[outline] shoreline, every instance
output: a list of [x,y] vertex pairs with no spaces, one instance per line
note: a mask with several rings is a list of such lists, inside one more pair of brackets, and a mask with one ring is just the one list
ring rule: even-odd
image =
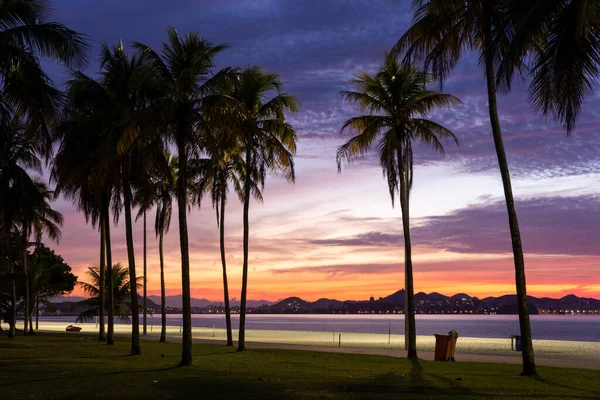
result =
[[[281,330],[247,330],[246,336],[248,343],[258,343],[271,346],[300,346],[320,349],[321,351],[358,350],[393,352],[404,352],[404,335],[392,334],[349,333]],[[600,370],[600,342],[587,342],[552,340],[533,340],[535,353],[538,358],[597,363]],[[500,357],[520,361],[521,353],[511,349],[511,339],[459,337],[456,350],[457,360],[463,355],[472,356]],[[192,327],[193,340],[210,343],[226,341],[226,330],[217,328]],[[433,354],[435,347],[435,337],[419,335],[417,339],[417,351]],[[63,332],[70,323],[39,321],[40,331]],[[180,327],[167,326],[167,341],[177,341],[181,336]],[[99,331],[95,323],[75,324],[83,328],[80,334],[95,335]],[[115,324],[115,334],[121,336],[127,335],[131,330],[131,324]],[[160,326],[148,324],[148,334],[145,338],[159,338]],[[233,330],[234,342],[239,331]],[[144,338],[142,331],[140,326],[140,337]]]

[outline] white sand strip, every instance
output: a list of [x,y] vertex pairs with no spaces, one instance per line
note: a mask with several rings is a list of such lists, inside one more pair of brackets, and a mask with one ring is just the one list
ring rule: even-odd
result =
[[[246,341],[267,344],[285,344],[329,348],[342,348],[396,350],[402,350],[404,346],[404,335],[398,335],[355,333],[317,332],[270,330],[246,330]],[[600,363],[600,342],[588,342],[545,340],[534,340],[534,349],[538,358],[562,360],[576,360]],[[457,358],[466,355],[504,356],[514,358],[518,363],[521,353],[511,350],[511,339],[459,337],[457,344]],[[201,328],[193,327],[193,339],[204,340],[212,340],[222,342],[226,340],[226,329]],[[435,338],[431,336],[417,336],[417,347],[419,352],[433,352],[435,348]],[[40,330],[49,331],[65,331],[65,327],[70,324],[63,322],[45,322],[40,322]],[[180,327],[168,326],[167,331],[168,340],[178,340],[181,336]],[[95,323],[75,324],[82,327],[82,333],[97,334],[98,328]],[[128,334],[131,330],[131,325],[123,324],[115,324],[115,334]],[[160,335],[160,326],[148,326],[148,334],[154,337]],[[234,330],[234,340],[239,333]]]

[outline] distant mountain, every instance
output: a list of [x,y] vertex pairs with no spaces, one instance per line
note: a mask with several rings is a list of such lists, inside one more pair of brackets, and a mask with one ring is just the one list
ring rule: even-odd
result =
[[86,297],[72,296],[55,296],[48,299],[48,300],[53,303],[68,302],[78,302],[86,299]]
[[[247,301],[247,307],[254,313],[270,313],[274,314],[305,313],[325,314],[330,313],[403,313],[405,291],[403,289],[385,297],[381,297],[377,300],[372,299],[359,301],[353,300],[342,301],[334,299],[322,298],[312,302],[304,300],[298,297],[291,297],[275,302],[263,300]],[[517,299],[515,294],[480,299],[463,293],[448,296],[435,292],[429,294],[421,292],[415,294],[415,311],[421,314],[452,313],[517,314]],[[530,314],[547,313],[559,314],[584,313],[600,313],[600,300],[581,297],[571,294],[558,299],[554,299],[546,297],[539,298],[528,296]],[[194,298],[191,300],[193,312],[222,312],[223,302]],[[64,313],[76,302],[84,299],[80,297],[61,297],[55,299],[54,303]],[[181,295],[167,296],[167,306],[176,309],[170,312],[180,312],[181,304]],[[148,296],[148,308],[157,313],[160,309],[160,296]],[[238,299],[231,299],[231,308],[239,310],[239,303]]]
[[[223,303],[223,301],[213,301],[203,298],[200,299],[196,298],[191,298],[191,306],[194,308],[205,308],[211,305],[219,305]],[[175,308],[182,308],[182,300],[181,295],[173,295],[171,296],[166,296],[166,303],[168,307]],[[258,307],[262,305],[270,305],[275,303],[269,301],[263,300],[247,300],[247,307],[253,308]],[[160,296],[151,295],[147,297],[160,306],[161,300]],[[230,302],[230,307],[239,307],[240,303],[239,300],[232,299]]]
[[[276,303],[276,302],[269,301],[265,300],[247,300],[247,307],[252,308],[254,308],[264,306],[269,306]],[[230,306],[235,307],[239,307],[240,305],[240,301],[235,299],[231,299],[233,300],[230,300]],[[224,302],[219,302],[220,305]]]
[[[464,293],[460,293],[449,297],[450,302],[451,301],[454,301],[466,299],[468,301],[473,299],[472,297]],[[444,295],[443,297],[445,297]]]
[[[377,301],[380,302],[390,303],[395,306],[402,307],[404,307],[405,299],[405,291],[406,290],[402,289],[386,297],[378,299]],[[425,295],[424,293],[420,293],[420,295]]]
[[312,311],[314,307],[312,303],[305,301],[297,297],[291,297],[283,300],[275,304],[271,305],[270,310],[271,313],[304,313]]
[[[390,295],[377,300],[351,301],[340,301],[333,299],[320,299],[314,302],[310,302],[297,297],[291,297],[284,299],[273,305],[260,307],[255,312],[276,314],[284,313],[404,313],[404,301],[405,291],[402,289]],[[415,296],[415,309],[417,313],[425,314],[440,313],[476,313],[499,314],[518,314],[516,295],[506,295],[498,297],[488,297],[482,300],[464,293],[447,296],[436,292],[428,294],[420,291]],[[559,299],[528,297],[529,301],[528,309],[530,314],[547,313],[578,313],[600,312],[600,300],[583,298],[573,295],[569,295]]]
[[343,302],[336,300],[329,299],[325,298],[322,298],[312,303],[313,308],[319,310],[335,310],[341,308],[343,304]]

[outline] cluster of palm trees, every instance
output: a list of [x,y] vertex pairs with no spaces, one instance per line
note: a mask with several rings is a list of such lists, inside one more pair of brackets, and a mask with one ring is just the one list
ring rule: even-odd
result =
[[[507,159],[503,143],[497,97],[510,91],[513,78],[519,75],[528,79],[530,101],[536,110],[563,123],[567,133],[571,133],[585,98],[592,93],[600,73],[600,1],[528,0],[412,0],[413,23],[398,41],[379,72],[374,75],[360,73],[354,83],[358,86],[355,92],[342,92],[342,98],[357,105],[369,114],[348,120],[341,130],[349,129],[359,134],[338,149],[338,168],[342,161],[361,155],[377,140],[382,168],[387,177],[392,203],[398,193],[401,206],[405,247],[405,275],[406,345],[409,357],[417,357],[409,218],[409,195],[412,184],[413,153],[412,142],[422,142],[443,153],[441,139],[455,137],[448,129],[424,118],[434,107],[447,106],[459,102],[456,98],[426,90],[433,80],[443,83],[465,53],[473,53],[479,57],[479,63],[485,78],[491,127],[505,195],[514,258],[515,276],[522,346],[523,375],[536,375],[536,371],[527,303],[524,256]],[[415,70],[415,64],[423,71]]]
[[[38,156],[43,155],[50,165],[51,180],[56,186],[54,194],[70,198],[100,233],[100,265],[98,269],[99,339],[114,345],[115,292],[110,229],[111,220],[116,223],[123,213],[125,220],[132,328],[131,354],[140,354],[139,311],[137,288],[138,279],[132,230],[132,212],[136,207],[146,226],[146,212],[156,208],[155,230],[159,240],[161,268],[162,326],[161,340],[165,340],[166,310],[162,242],[170,224],[174,198],[177,202],[181,256],[183,332],[181,365],[192,363],[192,334],[190,292],[190,271],[187,212],[210,193],[221,231],[221,249],[226,305],[228,297],[224,241],[224,217],[229,187],[233,187],[244,204],[244,253],[242,295],[238,348],[243,351],[245,344],[245,319],[248,270],[249,205],[252,198],[260,199],[267,173],[273,170],[293,182],[296,134],[284,115],[297,109],[297,99],[283,92],[279,77],[254,66],[243,69],[229,67],[213,72],[215,59],[228,46],[211,44],[194,32],[182,35],[170,27],[160,53],[137,41],[129,55],[121,42],[117,46],[102,45],[99,76],[97,80],[75,69],[64,93],[56,89],[39,68],[36,84],[46,83],[49,99],[19,103],[13,97],[23,94],[16,90],[10,78],[16,74],[14,65],[2,70],[6,101],[1,104],[15,108],[1,116],[14,115],[17,122],[33,128],[21,133],[29,152],[20,158],[10,157],[21,149],[6,142],[9,154],[2,154],[2,182],[7,191],[20,189],[13,171],[4,167],[5,159],[19,167],[20,174],[29,178],[27,168],[38,165]],[[84,64],[88,50],[82,37],[58,24],[50,24],[42,39],[64,40],[54,45],[22,34],[14,39],[16,46],[39,66],[38,56],[49,56],[72,67]],[[48,227],[33,222],[22,201],[36,199],[29,193],[21,192],[13,199],[3,200],[2,235],[18,230],[25,236],[35,228],[36,232]],[[47,2],[35,0],[13,0],[0,4],[4,8],[30,7],[29,13],[37,12],[38,18],[0,13],[7,23],[17,21],[26,34],[39,35]],[[44,200],[44,216],[58,217]],[[233,345],[230,320],[228,315],[228,344]],[[6,64],[13,62],[12,55],[6,55]],[[104,312],[108,317],[106,330],[104,324]],[[3,128],[3,136],[11,131]],[[173,148],[178,156],[170,155]]]
[[[181,254],[183,334],[182,365],[192,363],[192,334],[190,292],[190,271],[187,217],[188,210],[209,193],[220,217],[221,237],[224,233],[223,219],[229,186],[232,182],[244,203],[244,271],[238,349],[244,350],[245,297],[248,277],[248,211],[251,195],[259,198],[268,170],[283,172],[288,179],[294,179],[293,159],[296,137],[294,130],[285,120],[285,111],[297,109],[294,97],[281,92],[281,83],[276,75],[266,73],[256,66],[242,69],[228,67],[213,73],[214,59],[227,46],[212,44],[192,32],[181,37],[175,29],[168,28],[168,37],[160,53],[141,43],[134,43],[135,53],[129,56],[122,43],[114,47],[103,44],[99,80],[76,71],[67,85],[67,107],[55,130],[60,145],[53,161],[52,179],[56,182],[56,191],[70,197],[101,231],[101,266],[106,261],[106,276],[112,276],[109,227],[111,215],[114,221],[124,212],[130,282],[132,319],[132,354],[140,354],[138,310],[143,310],[143,328],[146,332],[146,306],[139,306],[136,287],[137,277],[132,229],[132,210],[137,207],[146,227],[146,212],[156,207],[155,231],[158,237],[161,264],[162,324],[161,340],[165,340],[165,317],[163,238],[169,228],[174,198],[177,202]],[[104,288],[104,268],[100,268],[100,322],[105,307],[108,313],[108,330],[104,339],[104,326],[100,326],[99,338],[113,344],[114,301],[110,278]],[[146,291],[146,240],[144,236],[144,304]],[[223,238],[221,248],[225,289],[227,286]],[[177,157],[171,156],[170,145],[177,150]],[[229,323],[228,344],[233,344]]]

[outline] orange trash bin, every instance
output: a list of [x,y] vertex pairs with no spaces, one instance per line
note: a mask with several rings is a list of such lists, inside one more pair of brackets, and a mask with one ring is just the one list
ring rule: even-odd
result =
[[449,335],[435,334],[436,342],[435,348],[434,361],[447,361],[450,356],[450,341],[451,337]]

